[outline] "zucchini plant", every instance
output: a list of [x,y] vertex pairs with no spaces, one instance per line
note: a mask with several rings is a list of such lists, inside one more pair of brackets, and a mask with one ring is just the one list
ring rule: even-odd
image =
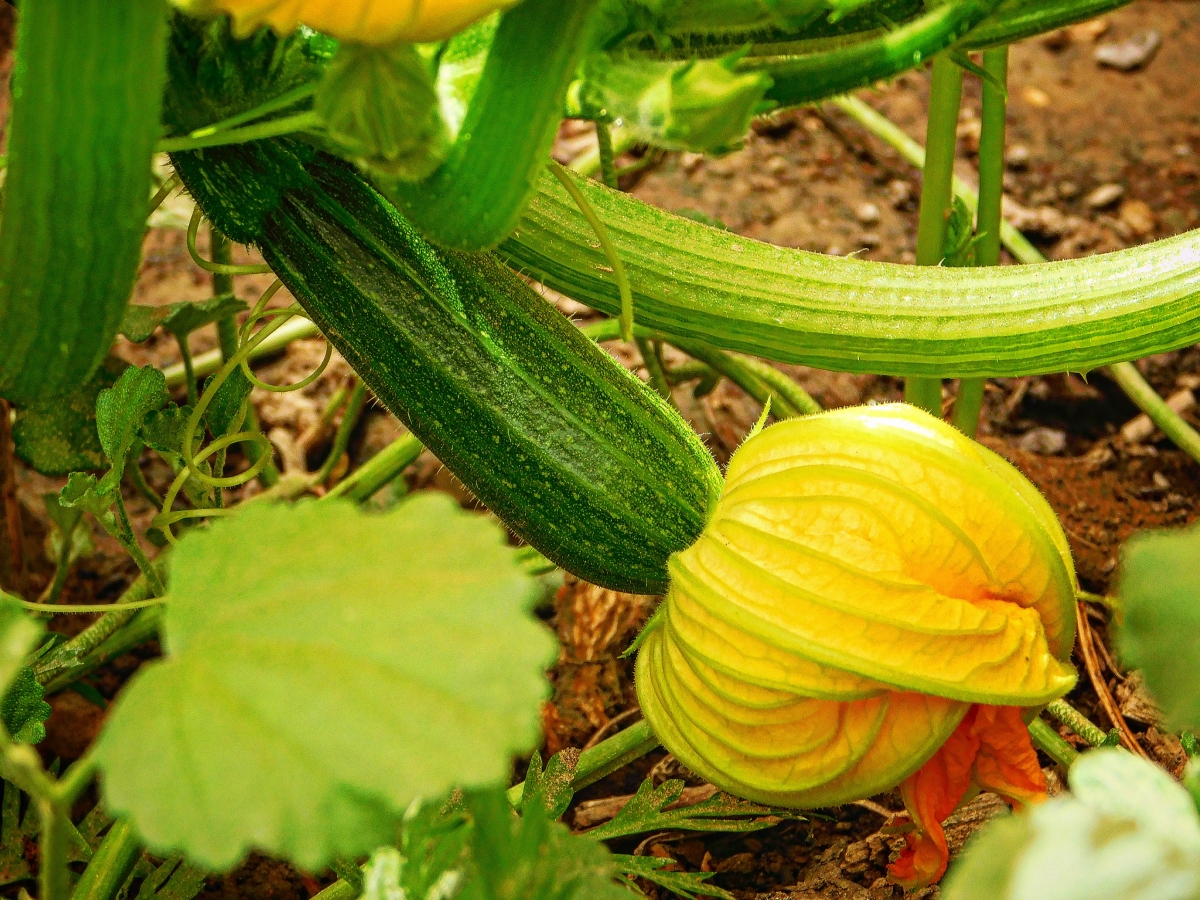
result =
[[[1170,882],[1157,896],[1194,896],[1200,881],[1196,790],[1110,751],[1078,755],[1040,716],[1048,705],[1091,744],[1108,738],[1068,705],[1079,587],[1064,530],[1033,484],[975,438],[985,378],[1116,367],[1119,382],[1186,449],[1200,441],[1127,363],[1200,340],[1200,231],[1088,260],[998,267],[1002,239],[1033,261],[1000,220],[1008,44],[1114,10],[1123,0],[464,0],[444,4],[129,0],[123,4],[22,0],[0,247],[0,396],[16,404],[15,448],[26,464],[67,481],[47,502],[56,530],[58,572],[44,597],[0,597],[0,772],[7,782],[0,842],[37,837],[40,900],[197,896],[206,873],[226,872],[257,850],[331,877],[322,900],[624,898],[647,882],[684,897],[731,897],[709,879],[612,843],[657,830],[749,832],[895,787],[911,820],[891,879],[913,889],[939,881],[950,863],[943,822],[970,793],[985,788],[1030,811],[983,834],[949,881],[950,896],[1032,896],[1060,854],[1091,868],[1098,852],[1063,829],[1113,828],[1128,884]],[[907,268],[772,247],[644,204],[618,191],[612,134],[618,125],[653,150],[725,153],[759,116],[834,97],[933,62],[917,263]],[[603,588],[664,597],[632,646],[642,721],[585,750],[540,757],[540,714],[557,648],[536,613],[557,568]],[[329,360],[295,386],[266,385],[249,364],[308,320],[355,370],[330,458],[315,475],[279,474],[249,399],[251,390],[311,385]],[[1181,727],[1197,727],[1194,677],[1194,648],[1170,628],[1193,617],[1181,594],[1154,586],[1154,566],[1185,569],[1193,535],[1156,535],[1135,542],[1121,584],[1129,608],[1121,639]],[[179,185],[196,203],[187,248],[215,280],[212,300],[157,309],[129,304],[147,214]],[[94,745],[62,772],[37,754],[51,695],[156,636],[162,652],[124,684]],[[726,376],[764,404],[763,416],[724,472],[672,403],[661,345],[681,349],[704,384]],[[585,835],[559,823],[575,793],[660,746],[722,792],[680,807],[682,782],[645,783],[613,820]],[[85,515],[127,550],[141,575],[115,604],[59,605]],[[908,403],[827,411],[765,360],[906,377]],[[362,504],[427,449],[489,510],[485,517],[428,492],[370,512]],[[964,71],[985,80],[979,194],[956,198],[951,165]],[[410,433],[332,485],[369,390]],[[549,158],[564,117],[595,122],[601,180],[569,174]],[[179,341],[178,374],[106,359],[116,333],[142,342],[160,325]],[[541,297],[532,280],[613,317],[579,329]],[[1037,749],[1069,769],[1073,798],[1048,802]],[[635,340],[650,376],[644,384],[597,344]],[[191,357],[188,334],[215,322],[221,347],[211,364]],[[162,497],[140,475],[141,454],[159,457],[174,479]],[[125,479],[159,510],[139,534],[122,488]],[[71,613],[100,615],[70,639],[44,628],[45,618]],[[233,279],[271,273],[275,280],[248,309]],[[173,175],[151,196],[151,155],[168,153]],[[944,378],[961,378],[952,424],[941,417]],[[264,264],[234,265],[229,241],[255,248]],[[1153,816],[1134,811],[1133,788],[1162,798]],[[82,821],[74,813],[95,781],[100,804]],[[195,245],[202,221],[210,223],[212,260]],[[524,782],[511,785],[514,759],[529,760]]]

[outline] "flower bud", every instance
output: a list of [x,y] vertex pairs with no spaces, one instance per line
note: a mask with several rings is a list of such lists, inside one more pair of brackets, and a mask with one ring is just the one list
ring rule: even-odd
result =
[[192,13],[228,13],[233,17],[235,34],[246,35],[266,24],[281,34],[289,34],[302,24],[340,40],[375,45],[384,45],[399,41],[424,42],[444,40],[493,12],[514,6],[520,0],[440,0],[433,2],[418,0],[174,0],[178,5]]
[[730,461],[725,489],[697,543],[672,557],[665,610],[641,646],[636,682],[643,711],[663,743],[684,764],[730,793],[767,803],[804,808],[841,804],[903,784],[902,795],[923,833],[894,872],[907,884],[928,883],[944,872],[945,842],[937,819],[950,812],[972,781],[1014,800],[1034,799],[1045,788],[1020,713],[1064,695],[1076,679],[1067,661],[1074,639],[1075,582],[1069,547],[1053,512],[1031,483],[999,456],[914,406],[897,404],[845,409],[779,423],[748,439]]

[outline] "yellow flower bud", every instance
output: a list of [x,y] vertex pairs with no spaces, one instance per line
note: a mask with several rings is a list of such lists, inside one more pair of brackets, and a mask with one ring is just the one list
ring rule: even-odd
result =
[[194,13],[227,13],[232,16],[236,34],[245,35],[264,25],[268,25],[280,34],[289,34],[302,24],[344,41],[383,46],[397,41],[422,42],[441,40],[449,37],[489,14],[515,5],[520,0],[176,0],[177,4]]
[[[839,804],[894,787],[917,772],[946,743],[973,707],[1037,707],[1065,694],[1076,679],[1067,661],[1074,639],[1075,578],[1069,547],[1052,510],[1034,487],[1006,460],[911,405],[895,404],[844,409],[776,424],[746,441],[729,464],[725,489],[699,541],[670,560],[671,585],[661,617],[642,645],[636,668],[641,707],[661,741],[680,761],[724,790],[757,801],[803,808]],[[1002,719],[1006,741],[1018,716],[971,715],[972,736]]]

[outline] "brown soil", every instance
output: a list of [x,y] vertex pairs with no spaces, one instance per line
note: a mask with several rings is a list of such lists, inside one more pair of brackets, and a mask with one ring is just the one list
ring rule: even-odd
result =
[[[1200,8],[1190,2],[1150,1],[1110,15],[1103,28],[1080,28],[1013,48],[1008,188],[1018,219],[1049,257],[1060,258],[1108,251],[1200,225],[1200,125],[1194,85],[1200,42]],[[750,237],[811,250],[901,262],[913,261],[919,174],[844,115],[831,107],[782,113],[750,135],[743,150],[720,160],[674,154],[624,187],[666,209],[699,211]],[[1138,411],[1101,372],[1085,381],[1077,376],[993,380],[989,387],[981,432],[986,443],[1012,460],[1040,487],[1063,520],[1085,589],[1103,595],[1118,561],[1119,546],[1136,529],[1191,523],[1200,493],[1200,468],[1157,434],[1131,444],[1119,431]],[[898,839],[880,831],[899,799],[886,795],[747,836],[664,833],[617,849],[675,858],[686,869],[717,872],[714,882],[746,900],[900,897],[883,878]],[[637,719],[631,664],[618,656],[653,606],[653,599],[615,594],[567,579],[547,616],[564,645],[544,713],[547,752],[593,743]],[[328,451],[329,434],[311,430],[349,370],[337,359],[320,381],[295,394],[254,393],[257,412],[285,467],[315,469]],[[1174,772],[1182,765],[1180,743],[1159,727],[1136,678],[1119,668],[1105,642],[1108,614],[1098,605],[1088,608],[1103,678],[1145,750]],[[149,234],[136,302],[154,304],[208,296],[210,279],[190,262],[179,227],[162,227]],[[759,415],[758,404],[725,382],[699,402],[684,387],[675,392],[680,407],[723,464]],[[256,856],[238,871],[210,881],[206,894],[225,898],[307,898],[321,888],[320,880]],[[97,554],[79,563],[68,581],[65,600],[84,603],[118,596],[134,569],[112,541],[96,531]],[[73,760],[96,734],[105,714],[76,692],[55,696],[43,754]],[[899,380],[782,366],[827,407],[900,398]],[[53,573],[42,547],[46,529],[40,496],[62,483],[17,467],[29,569],[26,593],[35,597]],[[602,799],[632,794],[643,777],[695,779],[661,751],[581,792],[567,823]],[[929,75],[917,71],[865,96],[919,139]],[[1162,33],[1163,47],[1144,69],[1130,74],[1101,69],[1092,56],[1097,41],[1119,41],[1150,27]],[[1200,386],[1200,351],[1194,348],[1143,361],[1140,367],[1163,395]],[[401,431],[396,420],[374,405],[357,430],[350,462],[365,460]],[[295,380],[318,363],[323,343],[305,340],[262,368],[267,380]],[[428,453],[406,474],[406,488],[447,490],[469,503],[471,498]],[[979,84],[968,77],[961,127],[961,172],[969,177],[978,133]],[[116,661],[88,680],[103,696],[111,699],[140,662],[158,652],[152,645]],[[1003,804],[985,794],[955,816],[950,832],[954,848]],[[161,335],[142,345],[120,344],[116,352],[136,364],[175,362],[174,340]],[[1113,727],[1084,676],[1070,701],[1105,729]],[[1101,209],[1087,205],[1088,195],[1105,183],[1121,185],[1121,196]],[[147,456],[147,480],[161,492],[170,474]],[[0,533],[0,584],[13,585],[5,535]],[[252,300],[270,278],[239,278],[239,294]],[[153,510],[132,492],[126,499],[143,527]],[[560,149],[565,156],[580,144],[578,131],[567,128]],[[199,333],[191,344],[197,354],[215,345],[215,334]],[[73,633],[86,624],[86,617],[66,617],[53,626]],[[633,368],[641,361],[625,347],[610,350]],[[584,320],[590,311],[563,299],[563,310]]]

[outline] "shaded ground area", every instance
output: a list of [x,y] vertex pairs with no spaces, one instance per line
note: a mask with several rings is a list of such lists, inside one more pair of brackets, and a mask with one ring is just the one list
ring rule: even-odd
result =
[[[1104,252],[1177,233],[1200,224],[1200,120],[1194,86],[1200,49],[1200,7],[1193,3],[1145,0],[1102,21],[1015,47],[1012,64],[1008,188],[1011,217],[1054,259]],[[757,127],[742,151],[720,160],[674,154],[622,186],[669,210],[700,212],[745,235],[792,247],[899,262],[913,261],[920,176],[897,155],[833,107],[782,113]],[[1138,411],[1102,373],[994,380],[988,387],[982,440],[1019,466],[1043,491],[1065,524],[1084,589],[1103,595],[1118,563],[1119,546],[1135,529],[1190,523],[1200,494],[1200,468],[1149,428],[1131,424]],[[687,869],[718,872],[713,882],[748,900],[900,897],[882,878],[900,839],[885,831],[888,811],[900,809],[898,797],[886,795],[746,837],[668,833],[628,842],[617,850],[676,858]],[[656,601],[604,591],[568,578],[543,613],[564,647],[551,676],[555,694],[544,710],[547,752],[590,745],[637,719],[631,662],[618,658]],[[1092,637],[1093,666],[1078,658],[1081,680],[1070,701],[1105,729],[1114,726],[1100,696],[1107,693],[1147,754],[1175,772],[1184,762],[1179,742],[1162,731],[1138,681],[1115,662],[1106,642],[1108,611],[1097,603],[1083,612]],[[294,394],[254,393],[254,406],[285,470],[315,470],[325,458],[336,421],[321,423],[328,402],[350,374],[337,357],[318,382]],[[208,296],[211,282],[189,259],[181,229],[190,209],[180,200],[149,235],[135,302],[157,304]],[[675,400],[723,464],[759,415],[759,405],[725,381],[700,401],[681,386]],[[693,787],[702,784],[660,751],[581,793],[565,819],[582,829],[612,815],[643,778],[684,777]],[[321,888],[322,880],[255,857],[236,873],[209,881],[205,897],[307,898]],[[77,603],[116,598],[132,579],[134,567],[98,529],[96,553],[75,567],[63,599]],[[95,702],[69,690],[55,697],[44,755],[74,760],[96,733],[105,713]],[[899,380],[781,366],[827,407],[900,398]],[[43,548],[46,528],[40,496],[62,482],[18,470],[29,570],[27,592],[36,596],[53,572]],[[1163,396],[1177,395],[1192,424],[1200,423],[1186,402],[1200,382],[1200,351],[1194,348],[1142,361],[1140,366]],[[864,97],[921,139],[928,73],[912,73]],[[1100,67],[1094,58],[1098,46],[1121,43],[1150,29],[1161,35],[1162,47],[1144,67],[1130,73]],[[400,424],[375,403],[355,431],[346,465],[367,459],[402,431]],[[319,363],[324,343],[300,341],[259,371],[269,382],[297,381]],[[468,504],[473,501],[431,455],[425,454],[396,490],[446,489]],[[979,83],[968,77],[961,121],[960,173],[969,177],[978,137]],[[103,698],[112,698],[139,664],[158,650],[152,644],[111,664],[88,681]],[[179,359],[173,339],[160,333],[143,345],[120,344],[116,352],[132,363],[168,364]],[[1003,804],[986,794],[959,813],[949,830],[954,848]],[[146,455],[146,480],[161,492],[171,477],[165,465]],[[250,301],[270,282],[265,276],[238,279],[238,294]],[[141,527],[153,513],[149,504],[130,490],[127,499]],[[578,130],[567,128],[558,150],[567,157],[585,143]],[[611,352],[632,368],[641,365],[635,350],[612,345]],[[191,342],[194,353],[214,348],[216,334],[201,332]],[[57,619],[54,627],[73,632],[85,626],[87,617]],[[591,312],[563,299],[563,310],[583,322]],[[0,559],[0,579],[10,585],[7,559]]]

